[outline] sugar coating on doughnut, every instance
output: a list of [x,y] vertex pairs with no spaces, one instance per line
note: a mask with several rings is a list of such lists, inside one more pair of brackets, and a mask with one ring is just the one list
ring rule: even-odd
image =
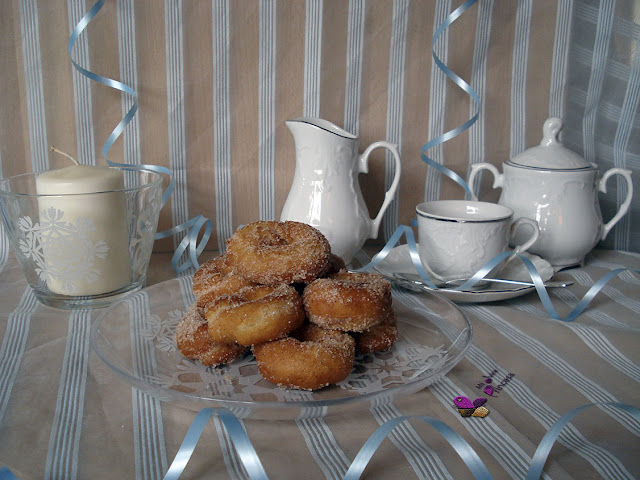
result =
[[331,253],[326,267],[324,271],[319,275],[319,278],[328,277],[334,275],[343,270],[346,270],[346,265],[343,259],[337,255]]
[[317,279],[305,288],[303,295],[304,307],[310,321],[325,328],[351,332],[362,332],[382,322],[392,311],[391,284],[379,275],[370,273],[355,273],[342,271],[327,278]]
[[311,391],[320,389],[332,384],[339,383],[347,377],[353,368],[355,356],[355,342],[351,336],[343,332],[325,329],[312,324],[306,324],[291,335],[283,339],[254,346],[253,351],[256,358],[259,371],[263,377],[282,388],[291,388]]
[[195,273],[192,282],[192,289],[195,296],[198,307],[203,308],[214,299],[220,296],[232,294],[246,287],[255,285],[256,284],[235,273],[228,264],[226,255],[222,255],[203,263]]
[[236,343],[248,346],[281,338],[302,325],[305,318],[305,314],[300,296],[292,286],[281,284],[273,286],[262,285],[244,288],[235,294],[219,297],[208,304],[205,310],[205,316],[208,322],[208,335],[212,341],[224,343]]
[[176,327],[175,338],[177,347],[185,357],[199,360],[204,366],[213,366],[228,363],[244,355],[247,351],[246,347],[235,344],[224,344],[211,342],[208,336],[207,327],[207,322],[203,315],[203,311],[194,304],[187,311]]
[[232,272],[224,276],[216,278],[212,278],[206,285],[206,289],[204,288],[199,291],[203,292],[196,296],[196,304],[201,308],[206,308],[207,305],[217,298],[226,295],[233,295],[244,288],[252,286],[257,286],[257,284],[246,279],[238,274]]
[[271,285],[281,283],[291,284],[309,282],[318,277],[327,267],[331,251],[329,243],[322,233],[310,225],[298,222],[256,221],[239,229],[227,241],[227,261],[234,271],[247,279],[257,283]]
[[391,311],[391,313],[380,323],[363,332],[354,332],[351,334],[355,341],[356,355],[385,351],[392,347],[396,343],[398,331],[395,312]]
[[209,282],[210,282],[211,278],[222,277],[232,272],[232,268],[227,265],[227,258],[225,254],[214,258],[203,263],[195,272],[192,281],[192,285],[193,291],[196,296],[200,294],[202,289],[206,289]]

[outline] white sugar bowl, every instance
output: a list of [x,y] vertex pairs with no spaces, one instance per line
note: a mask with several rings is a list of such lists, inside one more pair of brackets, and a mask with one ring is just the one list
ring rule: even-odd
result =
[[[504,163],[502,174],[490,163],[479,163],[472,166],[468,181],[469,185],[473,187],[476,176],[483,169],[489,170],[494,176],[493,188],[502,188],[502,193],[498,202],[514,210],[514,218],[527,217],[537,221],[540,229],[539,238],[529,251],[542,257],[551,263],[556,271],[568,267],[582,264],[585,256],[599,241],[604,239],[614,226],[628,211],[633,193],[631,171],[619,168],[608,169],[600,179],[597,165],[588,162],[579,155],[563,146],[557,137],[563,122],[555,116],[546,120],[543,127],[543,139],[539,145],[525,151]],[[606,182],[613,175],[621,175],[627,182],[627,195],[615,216],[607,223],[603,222],[597,192],[606,193]],[[519,239],[514,237],[514,242],[518,243]]]

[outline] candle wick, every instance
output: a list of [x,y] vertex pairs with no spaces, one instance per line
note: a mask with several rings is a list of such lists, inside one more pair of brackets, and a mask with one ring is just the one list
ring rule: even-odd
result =
[[79,165],[78,161],[72,156],[69,154],[59,149],[54,146],[51,146],[50,149],[52,151],[55,153],[59,154],[68,158],[73,161],[75,165]]

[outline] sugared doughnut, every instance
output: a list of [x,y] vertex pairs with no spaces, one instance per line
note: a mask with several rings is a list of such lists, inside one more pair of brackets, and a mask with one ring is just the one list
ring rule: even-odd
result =
[[323,272],[318,277],[327,277],[336,274],[342,270],[346,270],[346,265],[343,259],[335,254],[331,253],[329,259],[327,266]]
[[387,350],[393,346],[397,338],[397,327],[395,314],[393,311],[380,323],[363,332],[355,332],[351,334],[355,341],[356,354],[362,354],[378,352]]
[[231,268],[227,263],[225,254],[203,263],[195,273],[192,282],[192,289],[195,296],[198,307],[203,308],[214,299],[220,296],[233,294],[243,288],[256,284],[233,272]]
[[316,324],[326,328],[352,332],[362,332],[382,322],[392,311],[391,287],[389,282],[377,274],[367,273],[354,273],[342,271],[327,278],[317,279],[305,288],[303,295],[304,307],[310,321]]
[[227,344],[217,343],[210,341],[207,331],[207,322],[203,315],[202,309],[198,308],[196,305],[192,305],[188,310],[176,327],[175,338],[177,347],[184,356],[188,358],[200,360],[203,365],[210,366],[228,363],[235,359],[244,355],[248,348],[237,344]]
[[331,250],[327,239],[315,228],[303,223],[290,221],[283,222],[269,221],[256,221],[238,229],[227,242],[227,261],[234,271],[253,282],[270,285],[281,283],[291,284],[308,282],[319,276],[327,267]]
[[248,346],[258,343],[268,342],[282,337],[303,324],[305,318],[305,314],[300,296],[292,286],[281,284],[273,286],[264,285],[247,287],[232,295],[227,295],[216,298],[205,307],[205,316],[208,322],[208,334],[210,339],[215,342],[226,343],[236,343]]
[[306,390],[316,390],[331,384],[338,383],[346,378],[353,368],[355,353],[355,340],[348,334],[334,330],[324,329],[312,324],[306,324],[288,337],[280,340],[253,346],[253,352],[256,358],[259,371],[264,378],[283,388],[292,388]]

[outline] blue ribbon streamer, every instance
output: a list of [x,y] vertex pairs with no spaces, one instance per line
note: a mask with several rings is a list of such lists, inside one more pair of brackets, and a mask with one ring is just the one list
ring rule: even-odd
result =
[[0,480],[18,480],[18,479],[8,467],[1,467],[0,470]]
[[537,480],[541,477],[543,469],[551,449],[562,430],[576,414],[588,408],[595,406],[602,406],[606,405],[615,407],[623,410],[631,414],[638,420],[640,420],[640,409],[631,406],[626,404],[614,402],[607,402],[605,403],[593,403],[580,406],[575,408],[568,412],[559,419],[544,436],[537,448],[533,458],[525,480]]
[[[144,169],[167,175],[169,179],[169,183],[162,196],[161,206],[164,206],[169,199],[175,188],[175,180],[172,171],[168,168],[155,165],[131,165],[113,162],[107,158],[109,150],[133,118],[138,109],[137,94],[131,87],[123,83],[94,73],[84,68],[74,61],[72,56],[73,48],[80,35],[104,5],[105,0],[98,0],[77,24],[69,38],[68,51],[73,67],[80,73],[89,79],[132,96],[134,101],[132,106],[108,137],[103,146],[102,152],[106,162],[109,166],[132,170]],[[171,261],[171,265],[178,274],[193,266],[196,270],[199,266],[198,257],[205,248],[214,224],[204,216],[200,215],[186,222],[165,231],[156,233],[155,239],[167,238],[185,230],[189,230],[176,249]],[[185,252],[189,253],[186,260],[181,264],[179,262]],[[198,237],[203,227],[205,228],[199,244]]]
[[[457,290],[461,291],[468,290],[482,280],[499,264],[504,260],[515,256],[523,263],[529,274],[544,308],[550,317],[557,320],[568,322],[575,320],[588,306],[593,299],[610,280],[622,272],[631,271],[640,274],[640,270],[620,268],[611,271],[594,283],[570,313],[564,317],[559,315],[553,304],[545,287],[544,282],[537,269],[530,259],[521,254],[510,252],[502,252],[494,257],[475,273],[467,282],[455,287],[445,287],[449,290]],[[363,271],[372,270],[383,261],[402,237],[406,237],[407,245],[412,263],[423,282],[431,288],[437,290],[438,288],[428,276],[421,263],[414,234],[411,228],[404,225],[400,225],[382,249],[372,259],[369,263],[358,270]]]
[[180,477],[192,455],[207,422],[214,414],[221,420],[229,435],[239,457],[245,468],[251,480],[267,480],[268,478],[257,454],[246,432],[237,417],[231,412],[225,409],[203,408],[195,417],[170,467],[165,475],[163,480],[176,480]]
[[[470,197],[474,197],[469,186],[458,174],[426,155],[426,151],[459,135],[471,127],[477,120],[479,116],[479,108],[471,118],[461,125],[427,142],[421,149],[421,159],[430,166],[447,176],[460,185]],[[460,77],[447,67],[435,53],[435,47],[432,50],[432,56],[437,67],[451,80],[460,88],[469,95],[474,102],[478,105],[482,102],[473,88]],[[439,38],[449,26],[478,0],[468,0],[459,7],[449,14],[446,18],[439,26],[434,34],[432,42],[434,46]]]
[[377,449],[382,442],[395,427],[408,420],[415,419],[419,419],[429,424],[441,434],[454,449],[467,466],[477,480],[490,480],[493,478],[475,451],[466,441],[466,440],[445,423],[435,418],[427,416],[400,416],[386,422],[382,425],[369,437],[356,456],[345,475],[344,480],[356,480],[360,478],[370,460]]
[[[235,415],[226,409],[203,408],[195,417],[172,463],[163,480],[177,480],[184,470],[193,453],[208,420],[215,414],[222,421],[239,456],[251,480],[266,480],[268,477],[253,446],[244,429]],[[476,480],[493,480],[492,476],[476,452],[463,437],[441,420],[427,416],[399,416],[384,423],[366,440],[354,459],[345,475],[343,480],[358,480],[361,476],[383,440],[401,423],[416,419],[429,424],[446,439],[467,466]],[[552,447],[564,428],[575,415],[593,406],[611,406],[626,411],[640,421],[640,409],[627,404],[616,402],[587,404],[574,408],[557,420],[542,438],[534,454],[525,480],[539,480]]]

